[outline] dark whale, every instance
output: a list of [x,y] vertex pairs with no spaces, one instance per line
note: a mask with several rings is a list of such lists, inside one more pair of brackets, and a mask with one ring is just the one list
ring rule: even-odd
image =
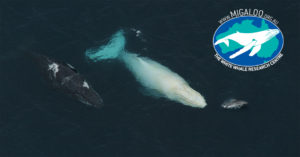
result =
[[92,87],[78,72],[72,65],[65,63],[57,61],[46,56],[34,53],[32,53],[32,55],[38,63],[41,70],[46,76],[46,77],[52,84],[55,88],[58,88],[64,90],[65,92],[79,100],[81,102],[89,106],[93,106],[94,107],[99,108],[103,106],[103,101],[99,94],[95,91]]

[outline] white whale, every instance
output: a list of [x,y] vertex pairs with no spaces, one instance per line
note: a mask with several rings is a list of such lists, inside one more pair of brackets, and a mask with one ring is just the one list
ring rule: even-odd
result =
[[98,61],[106,59],[112,59],[117,58],[124,62],[126,66],[133,74],[138,82],[148,89],[153,95],[167,98],[174,101],[193,107],[203,108],[207,105],[205,100],[203,96],[199,93],[191,88],[185,80],[177,74],[171,71],[171,70],[155,61],[145,57],[141,57],[136,54],[127,52],[124,48],[126,41],[123,35],[123,31],[120,31],[115,34],[107,45],[102,46],[98,49],[94,50],[91,49],[86,51],[86,56],[94,61]]
[[232,59],[246,52],[252,48],[251,52],[250,52],[249,56],[253,56],[260,51],[261,47],[262,44],[268,41],[274,37],[278,34],[279,34],[279,30],[277,29],[270,29],[266,30],[253,33],[242,33],[238,32],[234,33],[216,41],[213,45],[217,45],[221,43],[225,43],[228,47],[229,45],[229,40],[232,40],[238,43],[244,47],[237,52],[231,55],[229,58]]

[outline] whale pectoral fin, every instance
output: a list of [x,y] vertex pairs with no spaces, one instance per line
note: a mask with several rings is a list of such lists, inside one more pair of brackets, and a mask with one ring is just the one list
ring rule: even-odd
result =
[[253,56],[260,51],[261,47],[261,45],[258,45],[254,47],[253,48],[250,54],[249,55],[249,56]]
[[252,48],[256,42],[257,41],[252,41],[252,42],[243,48],[241,49],[237,52],[231,55],[229,58],[232,59],[246,52]]
[[228,48],[229,46],[229,40],[224,40],[224,42],[227,46]]
[[163,95],[159,93],[160,92],[154,89],[146,88],[139,88],[139,91],[143,94],[147,96],[152,96],[154,98],[159,98],[163,97]]

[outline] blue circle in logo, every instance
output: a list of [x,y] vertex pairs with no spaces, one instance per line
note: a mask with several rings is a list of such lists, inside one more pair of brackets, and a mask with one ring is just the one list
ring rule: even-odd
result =
[[284,42],[283,39],[283,35],[280,29],[276,25],[269,21],[259,17],[245,16],[235,18],[228,21],[219,26],[214,35],[213,40],[213,44],[216,51],[223,59],[233,64],[241,66],[254,66],[261,65],[267,63],[277,56],[280,52],[283,47]]

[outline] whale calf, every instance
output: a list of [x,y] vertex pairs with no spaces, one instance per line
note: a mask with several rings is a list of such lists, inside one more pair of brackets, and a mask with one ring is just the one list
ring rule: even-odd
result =
[[231,99],[227,99],[229,100],[224,101],[222,105],[221,106],[222,108],[227,109],[239,109],[243,107],[245,107],[246,104],[248,104],[248,102],[243,100]]
[[45,74],[47,79],[51,82],[54,87],[64,90],[67,93],[76,98],[81,102],[89,106],[93,106],[94,107],[99,108],[103,106],[103,101],[101,97],[99,95],[92,87],[78,72],[72,65],[65,63],[59,62],[55,60],[40,54],[32,53],[31,55],[38,61],[41,71]]
[[249,56],[253,56],[260,51],[262,44],[263,44],[271,39],[281,32],[277,29],[267,29],[267,30],[251,33],[243,33],[237,32],[220,39],[215,42],[214,45],[217,45],[221,43],[225,43],[228,47],[229,45],[229,40],[232,40],[238,43],[244,47],[237,52],[231,55],[229,58],[232,59],[252,49],[249,55]]
[[173,72],[168,68],[162,65],[157,62],[145,57],[141,57],[124,49],[126,42],[126,40],[123,34],[124,32],[120,30],[112,36],[112,38],[107,45],[100,46],[99,48],[93,49],[88,49],[85,54],[86,54],[87,58],[93,60],[94,62],[103,60],[108,59],[118,59],[123,62],[126,66],[132,73],[135,77],[138,82],[156,96],[160,97],[164,97],[191,107],[203,108],[207,105],[205,100],[203,96],[199,93],[190,87],[186,81],[181,77],[177,74]]

